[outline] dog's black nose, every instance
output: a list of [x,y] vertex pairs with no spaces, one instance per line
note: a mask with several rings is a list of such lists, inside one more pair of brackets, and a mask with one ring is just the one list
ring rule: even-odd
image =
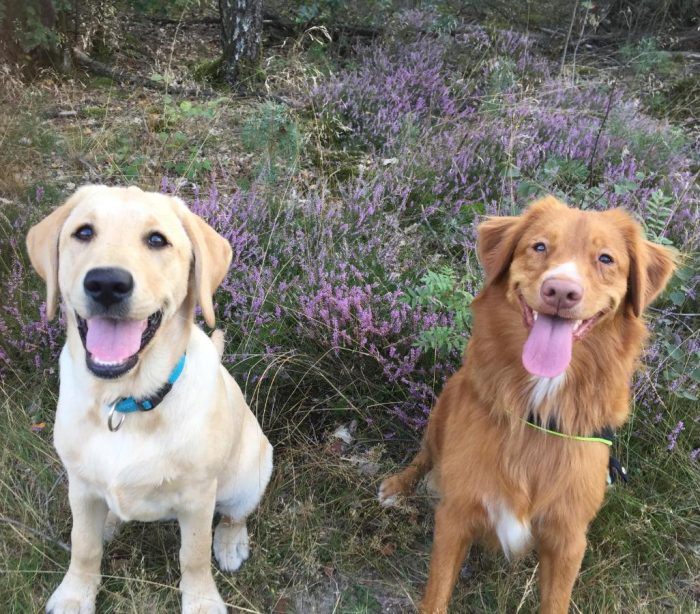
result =
[[86,275],[83,283],[86,294],[98,303],[107,308],[128,298],[133,291],[134,283],[132,275],[127,271],[121,268],[105,267],[91,269]]

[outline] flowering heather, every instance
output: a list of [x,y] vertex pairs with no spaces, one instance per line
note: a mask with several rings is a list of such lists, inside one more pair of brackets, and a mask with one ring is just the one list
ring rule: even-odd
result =
[[[434,302],[410,306],[407,290],[417,288],[426,270],[449,265],[472,294],[482,279],[474,253],[476,223],[486,214],[517,212],[535,195],[553,191],[571,204],[597,208],[625,206],[643,220],[651,237],[689,251],[698,245],[700,225],[697,154],[670,125],[643,115],[623,89],[606,83],[562,81],[523,34],[470,27],[450,36],[431,31],[423,13],[410,12],[397,19],[392,36],[358,51],[352,66],[338,71],[309,94],[309,106],[319,110],[315,126],[344,124],[349,129],[332,144],[338,150],[362,151],[363,159],[343,181],[319,181],[312,188],[291,177],[284,190],[260,183],[243,192],[216,178],[205,192],[195,190],[190,205],[233,244],[233,266],[218,295],[219,316],[228,326],[230,363],[281,398],[301,393],[329,407],[378,406],[370,421],[389,415],[394,423],[414,428],[423,425],[437,392],[461,359],[458,349],[427,349],[416,342],[425,330],[455,326],[455,314]],[[688,314],[698,313],[697,273],[675,288],[682,298],[663,302],[650,314],[655,336],[644,357],[648,367],[635,381],[636,400],[650,424],[663,407],[658,396],[663,390],[691,399],[697,396],[698,331]],[[0,378],[36,359],[35,370],[50,369],[60,344],[60,326],[39,315],[38,283],[18,254],[17,244],[2,237],[0,247],[8,274],[2,281]],[[679,428],[669,435],[669,449],[691,429]],[[166,178],[162,191],[175,190]],[[27,219],[19,218],[18,228],[26,229]]]
[[685,429],[684,421],[679,421],[667,437],[669,443],[667,447],[669,451],[675,449],[676,445],[679,434]]

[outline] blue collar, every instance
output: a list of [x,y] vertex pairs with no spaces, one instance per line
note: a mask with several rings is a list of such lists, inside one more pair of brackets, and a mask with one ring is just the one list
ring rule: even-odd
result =
[[117,411],[123,413],[129,413],[137,411],[149,411],[153,409],[162,402],[164,398],[172,388],[184,369],[186,354],[183,354],[169,376],[166,383],[152,396],[138,401],[132,397],[124,398],[114,403],[113,408]]

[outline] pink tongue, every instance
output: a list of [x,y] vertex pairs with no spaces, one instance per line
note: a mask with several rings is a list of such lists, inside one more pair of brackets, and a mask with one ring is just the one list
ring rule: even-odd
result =
[[147,320],[138,321],[134,320],[121,320],[98,317],[87,319],[86,349],[91,353],[94,360],[105,363],[114,363],[121,362],[138,352],[141,344],[142,334],[147,325]]
[[522,359],[523,364],[527,371],[534,375],[546,377],[554,377],[562,373],[570,363],[572,352],[574,321],[542,314],[538,314],[528,338],[523,348]]

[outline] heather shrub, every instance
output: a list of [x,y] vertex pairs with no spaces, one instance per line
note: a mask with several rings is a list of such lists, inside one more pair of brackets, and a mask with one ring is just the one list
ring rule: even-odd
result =
[[0,281],[3,298],[0,304],[0,383],[12,375],[18,376],[22,373],[32,373],[40,377],[50,377],[57,373],[57,358],[64,339],[62,317],[50,322],[46,316],[45,294],[24,253],[23,240],[29,225],[29,217],[26,211],[6,211],[8,217],[0,216]]
[[[248,377],[256,378],[266,372],[267,361],[275,361],[281,352],[292,351],[298,360],[275,369],[276,386],[323,388],[323,378],[308,372],[303,385],[287,371],[307,359],[321,371],[333,373],[347,359],[370,381],[367,388],[359,380],[353,384],[366,395],[374,388],[373,378],[382,382],[381,390],[372,390],[374,402],[406,400],[413,409],[405,414],[408,424],[423,424],[433,394],[425,380],[444,377],[445,365],[422,360],[423,352],[413,344],[420,332],[438,325],[449,326],[453,318],[447,313],[439,313],[431,306],[411,306],[404,298],[399,281],[409,274],[405,238],[395,217],[378,215],[364,202],[339,201],[326,193],[281,198],[262,183],[247,192],[239,191],[224,197],[215,188],[202,198],[196,193],[192,209],[204,217],[233,244],[234,255],[231,270],[218,296],[223,318],[232,323],[228,334],[236,350],[231,358]],[[374,191],[376,209],[381,205],[381,193]],[[349,197],[363,198],[367,195],[356,192]],[[407,398],[406,385],[415,396]]]
[[[380,217],[389,215],[397,227],[386,231],[410,233],[414,237],[409,266],[392,267],[387,276],[405,296],[426,286],[428,271],[441,264],[457,275],[478,270],[474,262],[475,225],[483,214],[517,213],[530,198],[551,191],[570,203],[586,208],[625,207],[638,217],[653,240],[691,251],[698,245],[698,187],[696,181],[697,155],[678,129],[645,115],[622,88],[597,81],[584,81],[576,85],[552,77],[553,72],[521,35],[475,28],[460,37],[425,36],[426,22],[411,13],[396,38],[362,51],[356,64],[330,78],[313,93],[317,105],[351,127],[347,139],[366,148],[376,162],[340,189],[342,197],[355,206],[359,198],[367,204],[362,215]],[[689,261],[679,274],[684,290],[672,289],[649,315],[655,335],[646,355],[648,368],[636,389],[638,400],[649,402],[654,387],[691,399],[697,397],[697,332],[690,323],[697,306],[697,262]],[[444,290],[439,283],[432,290],[435,305],[442,303],[449,324],[416,331],[410,342],[422,355],[415,364],[425,364],[425,351],[447,346],[459,309],[440,300]],[[400,405],[411,416],[412,398]],[[458,351],[443,358],[454,365]],[[393,253],[400,263],[405,256],[400,250]],[[405,33],[416,23],[413,39]],[[429,405],[427,397],[412,410]],[[414,296],[412,306],[426,308]],[[687,300],[678,305],[681,291]]]
[[[243,191],[227,178],[215,177],[207,189],[193,191],[190,205],[232,243],[234,254],[231,270],[218,294],[219,316],[228,329],[229,353],[226,359],[245,384],[253,402],[262,404],[268,422],[297,420],[296,409],[309,403],[329,409],[371,408],[362,413],[389,437],[396,428],[422,426],[445,378],[457,368],[470,324],[468,307],[483,278],[475,256],[476,225],[487,214],[516,214],[534,197],[551,191],[573,205],[601,209],[623,205],[643,222],[650,238],[692,253],[699,237],[697,153],[669,124],[645,116],[622,88],[598,81],[562,81],[522,34],[469,27],[445,35],[430,14],[410,12],[398,16],[390,36],[358,51],[352,60],[309,92],[310,117],[297,117],[270,103],[244,127],[244,141],[258,164],[253,182]],[[693,317],[699,310],[697,259],[688,258],[669,293],[649,313],[653,336],[645,355],[645,368],[635,382],[635,394],[644,416],[654,423],[659,393],[666,392],[690,399],[698,398],[699,339]],[[0,315],[5,353],[0,371],[6,375],[29,356],[46,370],[58,348],[57,325],[38,319],[39,295],[23,260],[10,255],[18,248],[2,236],[3,265],[10,275],[2,284],[6,298]],[[313,149],[316,142],[345,152],[349,172],[339,173]],[[15,233],[25,232],[26,220],[20,216]],[[176,186],[165,178],[161,189],[174,192]],[[332,177],[315,175],[318,169],[331,171]]]

